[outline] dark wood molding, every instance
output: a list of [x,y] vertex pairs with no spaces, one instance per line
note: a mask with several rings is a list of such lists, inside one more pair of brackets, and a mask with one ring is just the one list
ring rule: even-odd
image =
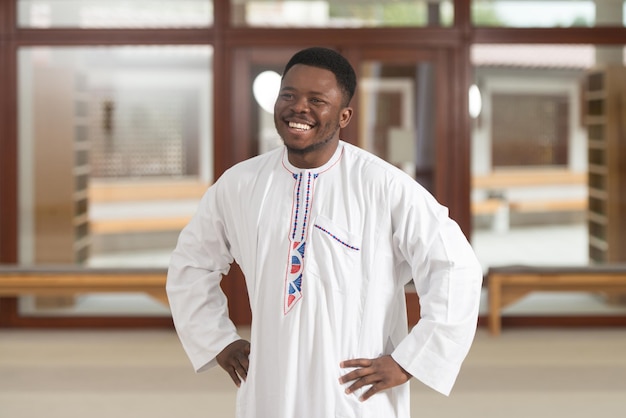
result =
[[14,326],[14,322],[18,317],[18,313],[17,298],[0,298],[0,328]]
[[224,36],[229,47],[246,46],[282,46],[303,47],[315,45],[335,45],[349,47],[369,47],[374,46],[407,47],[427,46],[432,47],[443,47],[457,45],[462,39],[459,31],[452,28],[352,28],[307,29],[295,28],[280,29],[276,28],[261,29],[256,28],[244,28],[240,29],[229,29],[224,32]]
[[[151,328],[173,329],[172,319],[168,317],[134,317],[130,316],[108,317],[43,317],[19,317],[8,323],[0,321],[0,328],[51,328],[55,329],[78,328],[114,328],[118,329]],[[555,327],[560,329],[567,328],[571,329],[594,328],[626,328],[626,316],[602,315],[573,315],[547,316],[506,316],[502,318],[503,334],[507,333],[507,329],[540,328],[550,329]],[[413,326],[416,322],[415,309],[419,309],[419,302],[409,298],[406,303],[410,310],[409,315],[409,323]],[[486,315],[480,315],[478,322],[479,328],[488,328],[488,319]],[[243,318],[239,319],[243,321],[238,323],[245,325],[251,323]]]
[[452,136],[452,157],[450,161],[451,165],[445,168],[451,167],[453,175],[448,184],[449,189],[453,191],[452,203],[450,207],[450,215],[458,223],[469,240],[471,236],[471,214],[470,205],[471,183],[471,162],[470,158],[471,150],[471,129],[469,111],[469,87],[471,83],[471,70],[469,44],[463,43],[455,50],[452,58],[455,76],[453,82],[457,84],[453,89],[450,109],[454,109],[455,114],[454,123],[455,132]]
[[463,0],[454,0],[454,27],[460,30],[464,39],[468,39],[467,34],[472,29],[471,22],[471,1]]
[[580,28],[493,28],[475,27],[472,31],[471,42],[478,43],[517,44],[608,44],[617,45],[626,43],[626,27],[602,27]]
[[17,66],[15,48],[13,44],[4,39],[0,38],[0,91],[3,91],[0,95],[0,237],[0,262],[7,263],[17,262],[17,231],[18,215],[17,206],[18,202],[17,183],[17,81],[16,69]]
[[17,0],[0,0],[0,41],[11,38],[15,30],[16,24],[16,14]]
[[213,43],[215,39],[215,31],[212,27],[202,29],[73,29],[18,29],[15,34],[15,43],[20,46],[81,46],[104,45],[185,45],[206,44]]

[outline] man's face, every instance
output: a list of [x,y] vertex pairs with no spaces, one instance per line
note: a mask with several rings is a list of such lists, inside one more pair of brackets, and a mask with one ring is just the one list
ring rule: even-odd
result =
[[315,67],[298,64],[289,69],[283,78],[274,111],[274,118],[276,129],[283,140],[291,156],[298,158],[305,158],[310,163],[322,165],[332,156],[339,140],[339,130],[347,125],[352,113],[352,109],[343,107],[343,98],[342,91],[337,84],[336,77],[331,71]]

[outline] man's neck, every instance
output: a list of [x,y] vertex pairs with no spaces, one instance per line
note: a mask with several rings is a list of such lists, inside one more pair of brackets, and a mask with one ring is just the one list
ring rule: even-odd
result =
[[332,158],[336,151],[339,144],[339,140],[335,140],[327,144],[322,148],[306,152],[298,152],[297,150],[287,149],[289,163],[297,168],[304,169],[313,169],[324,166]]

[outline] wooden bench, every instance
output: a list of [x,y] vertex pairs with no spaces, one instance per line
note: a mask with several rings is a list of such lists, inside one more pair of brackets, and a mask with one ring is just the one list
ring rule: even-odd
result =
[[537,291],[566,291],[620,293],[626,292],[626,264],[608,264],[600,265],[559,267],[555,266],[551,267],[517,266],[491,267],[487,274],[489,316],[489,330],[492,335],[499,335],[501,331],[501,313],[502,309],[532,292]]
[[47,266],[27,267],[11,265],[0,265],[0,297],[16,297],[24,295],[47,296],[55,296],[76,295],[84,293],[114,292],[121,293],[144,293],[149,295],[169,307],[165,289],[167,270],[163,268],[93,268],[78,266]]
[[[113,203],[127,203],[153,201],[162,201],[175,202],[179,200],[200,200],[210,184],[193,179],[148,179],[136,181],[117,181],[95,180],[90,183],[88,196],[90,205]],[[179,231],[190,221],[191,215],[178,216],[131,218],[90,219],[90,232],[94,234],[107,235],[125,233],[133,233]]]
[[475,189],[500,190],[513,187],[529,187],[559,185],[586,185],[587,177],[587,172],[576,172],[565,169],[554,169],[512,169],[508,170],[504,169],[487,174],[481,175],[477,175],[472,178],[472,187]]
[[501,199],[490,198],[480,201],[475,201],[471,203],[471,210],[472,214],[477,215],[495,215],[502,207],[506,203]]
[[192,216],[179,216],[181,217],[159,218],[125,219],[112,219],[90,220],[90,232],[96,234],[103,234],[101,235],[113,234],[139,232],[172,231],[181,231],[189,222]]
[[587,198],[564,198],[511,200],[505,191],[509,189],[520,188],[537,188],[557,186],[585,186],[588,175],[584,172],[575,172],[565,169],[512,169],[510,170],[502,170],[487,174],[474,176],[472,180],[472,186],[474,190],[484,190],[487,194],[487,199],[472,202],[472,215],[489,215],[493,216],[492,229],[497,230],[506,230],[509,226],[510,213],[517,213],[585,212],[587,207]]
[[509,204],[511,211],[523,213],[536,212],[552,212],[581,211],[587,211],[587,201],[584,199],[552,199],[550,200],[537,200],[517,201],[513,201]]
[[157,179],[149,180],[127,181],[115,181],[97,180],[91,181],[88,191],[89,201],[93,203],[117,202],[132,201],[168,200],[185,199],[200,199],[210,185],[207,183],[192,179]]

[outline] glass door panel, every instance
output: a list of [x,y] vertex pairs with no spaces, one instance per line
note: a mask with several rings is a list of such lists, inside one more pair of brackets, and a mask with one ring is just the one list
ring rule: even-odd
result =
[[358,87],[359,97],[358,105],[359,119],[359,145],[364,148],[402,169],[429,189],[433,191],[433,174],[435,157],[434,136],[434,86],[433,63],[423,62],[402,64],[373,60],[368,60],[361,63]]
[[537,28],[542,27],[584,27],[605,26],[620,27],[624,26],[626,3],[622,0],[563,0],[555,1],[523,0],[472,0],[472,23],[477,26]]
[[350,27],[413,27],[436,26],[451,26],[454,18],[454,2],[450,0],[391,0],[374,1],[352,0],[317,0],[313,1],[287,0],[231,0],[231,21],[234,26],[265,27],[313,27],[317,28]]
[[[485,271],[490,267],[514,264],[539,265],[588,265],[587,244],[587,142],[584,116],[582,81],[587,70],[596,64],[601,52],[592,45],[568,45],[482,44],[473,46],[471,52],[474,80],[481,98],[482,108],[472,119],[472,189],[471,200],[473,231],[472,242]],[[613,48],[622,61],[623,46]]]
[[18,25],[23,28],[78,28],[85,29],[122,28],[144,29],[149,28],[178,28],[209,27],[213,22],[213,2],[209,0],[136,0],[132,1],[122,0],[17,0],[17,11]]
[[[436,131],[435,61],[428,56],[408,61],[405,57],[415,55],[408,51],[398,50],[390,60],[365,58],[353,63],[358,77],[357,92],[351,104],[355,111],[355,117],[342,135],[343,140],[354,143],[404,170],[430,190],[434,191],[434,178]],[[297,49],[241,50],[235,52],[235,103],[252,103],[247,111],[237,104],[236,120],[231,121],[235,138],[252,138],[238,144],[236,148],[249,150],[248,155],[240,155],[240,160],[281,145],[281,141],[274,128],[272,109],[280,81],[280,74],[284,65]],[[358,56],[358,52],[346,51],[346,56],[351,59]],[[243,112],[247,112],[248,124],[241,124]]]
[[[59,264],[79,264],[98,267],[166,267],[179,232],[193,214],[204,191],[212,180],[212,49],[208,46],[164,46],[154,47],[23,47],[18,52],[20,77],[18,89],[19,121],[19,262],[24,265]],[[169,311],[163,306],[128,302],[130,312],[119,306],[120,298],[115,297],[115,315],[144,313],[138,305],[165,315]],[[95,306],[84,302],[86,296],[51,311],[55,314],[80,314],[81,306]],[[22,303],[27,311],[42,315],[36,304]],[[97,302],[105,309],[108,304]]]

